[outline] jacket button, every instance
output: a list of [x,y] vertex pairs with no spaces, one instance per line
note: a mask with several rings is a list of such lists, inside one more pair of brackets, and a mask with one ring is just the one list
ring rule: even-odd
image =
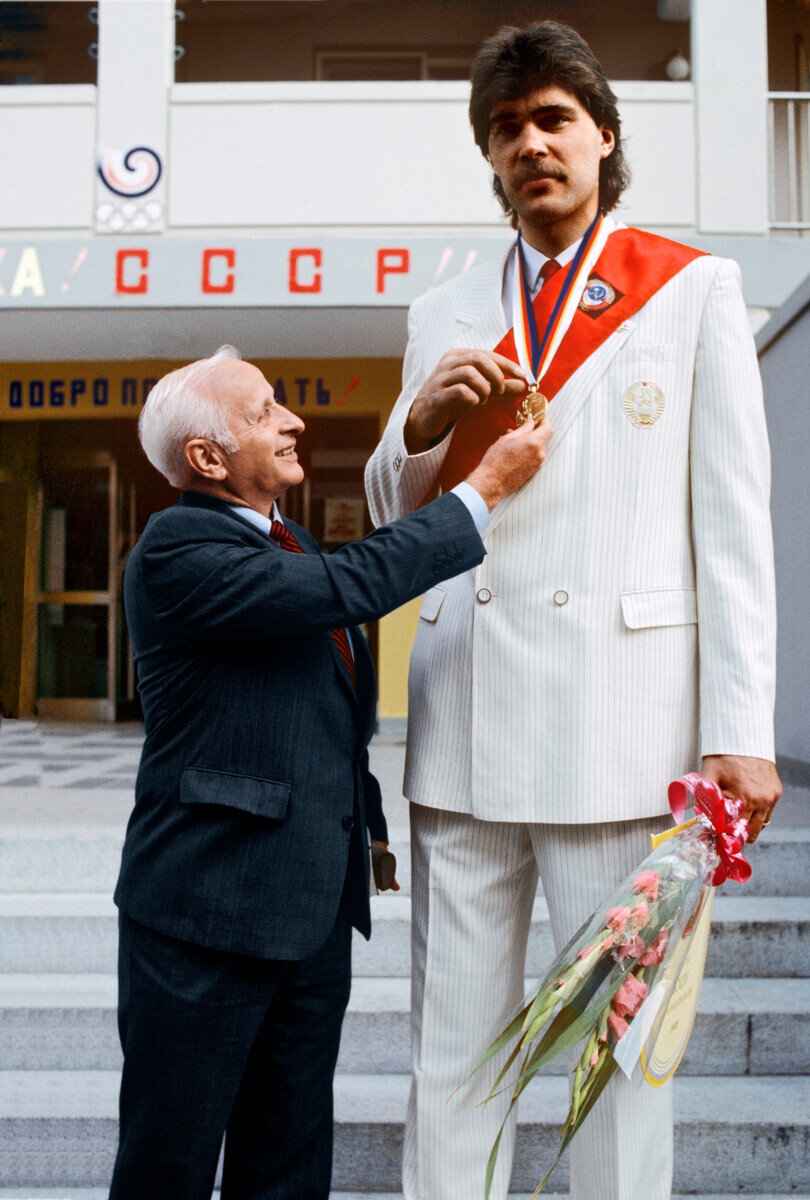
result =
[[341,823],[342,827],[345,831],[349,831],[353,828],[354,824],[354,820],[352,816],[347,815],[342,818]]
[[569,594],[564,589],[560,589],[554,592],[553,599],[556,606],[563,606],[569,601]]
[[490,589],[483,587],[478,590],[476,596],[477,601],[481,604],[486,604],[490,602],[492,598],[492,593]]

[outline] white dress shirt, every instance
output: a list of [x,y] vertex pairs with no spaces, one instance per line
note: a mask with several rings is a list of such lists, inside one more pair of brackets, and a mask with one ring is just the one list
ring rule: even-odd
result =
[[[522,243],[526,264],[528,278],[531,282],[531,294],[534,299],[545,282],[540,278],[540,271],[550,259],[528,243],[524,238]],[[512,295],[517,264],[517,241],[508,256],[504,272],[502,291],[502,303],[508,326],[512,327]],[[555,256],[554,260],[562,267],[568,265],[574,258],[582,240],[581,237]]]

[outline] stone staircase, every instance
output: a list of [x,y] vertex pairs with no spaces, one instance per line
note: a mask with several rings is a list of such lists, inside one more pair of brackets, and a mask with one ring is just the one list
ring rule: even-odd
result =
[[[103,1200],[115,1150],[119,1053],[115,1019],[117,922],[111,896],[131,793],[116,780],[99,787],[4,787],[0,776],[0,1199]],[[810,820],[801,815],[808,794],[794,790],[783,803],[789,824],[774,823],[767,841],[749,849],[755,875],[745,889],[730,885],[719,894],[699,1017],[676,1082],[676,1193],[714,1199],[743,1193],[761,1200],[810,1195],[810,887]],[[336,1083],[336,1135],[334,1185],[341,1198],[395,1196],[399,1189],[403,1122],[408,1086],[409,929],[408,838],[401,799],[393,802],[392,841],[400,857],[402,892],[375,899],[375,933],[370,943],[355,939],[353,994],[346,1020]],[[530,1193],[554,1152],[558,1127],[566,1108],[566,1082],[558,1063],[526,1092],[521,1110],[513,1186],[516,1193]],[[526,967],[534,977],[552,953],[545,902],[537,898]],[[397,787],[402,747],[379,745],[374,750],[385,790]],[[567,1187],[567,1162],[554,1175],[549,1194],[561,1196]],[[2,769],[5,731],[0,738],[0,773]]]

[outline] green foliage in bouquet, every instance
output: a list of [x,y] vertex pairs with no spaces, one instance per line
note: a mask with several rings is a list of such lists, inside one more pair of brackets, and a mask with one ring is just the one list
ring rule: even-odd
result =
[[[574,1073],[571,1104],[560,1132],[561,1146],[556,1159],[533,1195],[539,1196],[559,1160],[618,1067],[613,1051],[636,1017],[650,991],[666,967],[679,940],[693,928],[711,886],[716,860],[714,831],[702,816],[698,820],[658,846],[597,910],[558,956],[539,988],[485,1052],[472,1074],[512,1046],[484,1103],[512,1087],[508,1110],[491,1152],[485,1178],[485,1196],[488,1200],[504,1127],[522,1092],[544,1065],[586,1040]],[[514,1083],[504,1085],[522,1055]]]

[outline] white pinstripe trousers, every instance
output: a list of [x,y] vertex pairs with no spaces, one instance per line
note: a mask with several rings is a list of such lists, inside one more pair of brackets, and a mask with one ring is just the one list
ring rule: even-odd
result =
[[[484,822],[468,815],[411,804],[412,902],[412,1033],[413,1077],[406,1125],[403,1182],[404,1200],[483,1200],[486,1162],[505,1112],[508,1094],[478,1108],[504,1059],[492,1063],[448,1101],[451,1092],[466,1080],[483,1051],[511,1016],[523,997],[525,952],[539,873],[547,901],[555,947],[561,949],[605,896],[650,852],[649,834],[669,826],[669,817],[588,826]],[[655,1089],[617,1073],[576,1137],[571,1148],[571,1200],[668,1200],[671,1193],[672,1157],[671,1084]],[[503,1135],[491,1200],[504,1200],[509,1188],[516,1124],[513,1118]]]

